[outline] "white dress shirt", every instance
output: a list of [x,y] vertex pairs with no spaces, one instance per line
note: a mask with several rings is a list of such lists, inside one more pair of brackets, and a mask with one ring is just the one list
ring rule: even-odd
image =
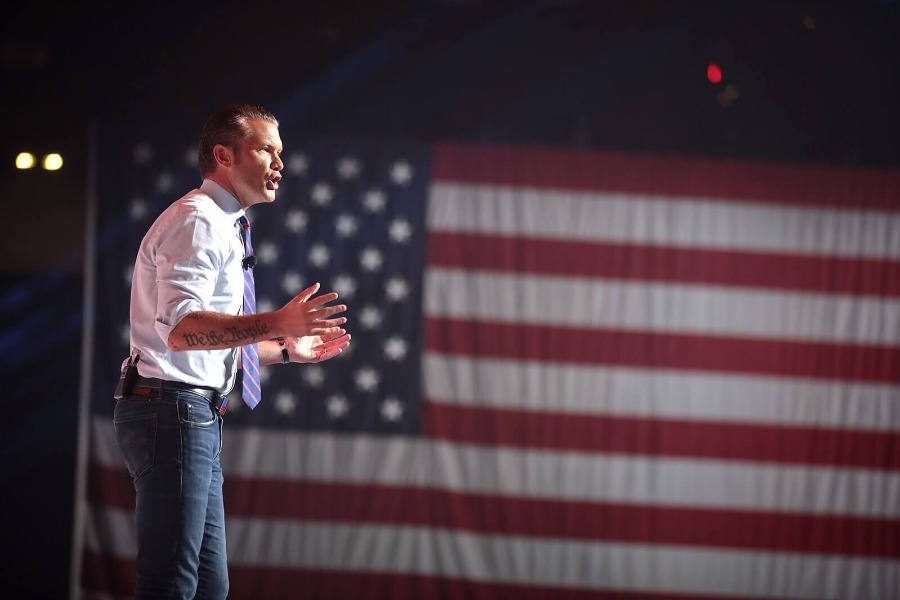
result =
[[193,311],[212,311],[236,315],[242,312],[244,283],[242,270],[243,246],[236,220],[245,213],[235,198],[215,182],[205,179],[199,189],[193,190],[166,208],[151,226],[142,240],[133,269],[130,312],[130,341],[132,354],[140,352],[138,372],[143,376],[214,388],[225,395],[234,385],[238,363],[239,348],[207,350],[198,345],[196,350],[173,352],[166,345],[169,334],[182,318]]

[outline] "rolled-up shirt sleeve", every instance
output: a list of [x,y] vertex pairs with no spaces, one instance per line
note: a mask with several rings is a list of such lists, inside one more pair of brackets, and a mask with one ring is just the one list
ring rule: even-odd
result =
[[140,353],[139,372],[145,376],[214,387],[225,393],[235,382],[238,350],[234,348],[211,350],[198,347],[193,351],[172,351],[167,344],[172,331],[185,316],[197,310],[236,315],[242,311],[243,275],[241,264],[243,249],[236,220],[243,212],[236,199],[215,183],[205,180],[201,188],[188,193],[163,211],[149,228],[139,248],[132,275],[130,318],[131,353]]
[[215,302],[218,283],[227,258],[221,251],[229,246],[221,237],[221,227],[217,229],[204,214],[196,212],[186,216],[183,222],[165,229],[156,246],[156,255],[158,300],[155,328],[162,340],[167,340],[172,330],[187,314],[197,311],[217,311],[222,309]]

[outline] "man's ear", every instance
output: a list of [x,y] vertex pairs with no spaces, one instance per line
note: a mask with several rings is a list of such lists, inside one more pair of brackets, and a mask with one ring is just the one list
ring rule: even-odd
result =
[[228,167],[232,166],[234,161],[234,156],[231,148],[221,144],[214,145],[213,154],[217,163],[221,166]]

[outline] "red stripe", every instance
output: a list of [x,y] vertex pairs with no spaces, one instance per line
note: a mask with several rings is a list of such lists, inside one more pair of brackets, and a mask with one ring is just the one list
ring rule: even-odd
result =
[[448,405],[426,401],[422,413],[423,433],[429,437],[485,445],[667,457],[685,457],[795,464],[809,466],[860,467],[893,471],[900,470],[900,436],[895,432],[870,431],[668,419],[664,420],[602,415],[567,414]]
[[[230,517],[260,518],[404,526],[425,526],[495,535],[528,536],[538,538],[627,542],[880,557],[900,556],[900,520],[741,510],[686,508],[616,503],[553,500],[454,492],[427,488],[323,483],[319,481],[248,478],[226,473],[224,488],[226,511]],[[94,466],[93,470],[105,481],[102,490],[117,490],[129,479],[123,471]],[[115,494],[105,503],[101,492],[92,494],[92,505],[109,504],[118,508],[133,508],[133,498],[127,507],[118,506],[122,498]]]
[[126,559],[106,554],[99,554],[85,548],[82,554],[81,585],[81,591],[104,594],[120,598],[133,597],[135,589],[136,577],[135,559]]
[[590,329],[426,317],[424,343],[428,351],[472,356],[598,365],[622,365],[658,368],[758,374],[774,376],[792,376],[844,381],[900,382],[900,348],[890,347],[781,340],[692,335],[596,328]]
[[822,257],[700,249],[538,239],[431,231],[428,238],[428,263],[430,267],[460,268],[506,272],[699,284],[896,297],[900,296],[900,262],[880,259]]
[[[465,580],[423,575],[326,569],[278,568],[261,566],[229,565],[230,587],[229,598],[265,598],[269,600],[294,600],[301,598],[339,600],[500,600],[506,599],[525,600],[746,600],[745,596],[700,595],[594,589],[584,589]],[[98,554],[87,551],[84,555],[84,574],[81,589],[91,593],[127,597],[133,594],[134,561]],[[768,596],[772,600],[787,600]]]
[[105,506],[120,509],[126,509],[133,510],[135,503],[135,492],[131,477],[124,468],[112,468],[90,461],[88,468],[86,492],[88,504],[96,506]]
[[571,190],[596,190],[655,195],[673,200],[703,198],[757,203],[900,211],[900,172],[870,168],[851,168],[808,166],[788,166],[755,161],[712,158],[643,156],[607,152],[445,142],[436,145],[433,152],[432,175],[435,180]]
[[[521,585],[400,573],[365,572],[321,569],[316,570],[276,568],[265,569],[237,566],[230,569],[232,594],[237,598],[258,598],[294,600],[300,598],[339,600],[602,600],[747,600],[746,595],[737,596],[681,594],[634,590],[630,591],[549,586],[533,584]],[[769,600],[787,600],[768,595]]]
[[[226,476],[225,501],[229,515],[279,519],[310,519],[320,521],[403,526],[425,526],[492,535],[522,536],[546,539],[684,545],[688,546],[884,557],[896,557],[900,551],[900,520],[750,511],[663,507],[643,505],[568,501],[471,494],[424,488],[339,484],[329,484],[316,481],[291,481],[248,479]],[[260,502],[260,498],[279,498],[279,502]]]

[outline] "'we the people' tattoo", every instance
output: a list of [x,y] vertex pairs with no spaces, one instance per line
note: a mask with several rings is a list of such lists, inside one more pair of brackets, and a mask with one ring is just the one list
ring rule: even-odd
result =
[[242,345],[243,342],[248,342],[254,340],[267,339],[266,335],[270,329],[267,324],[258,319],[253,325],[243,328],[229,327],[219,331],[213,330],[203,333],[184,333],[184,340],[188,347],[212,347],[222,345]]

